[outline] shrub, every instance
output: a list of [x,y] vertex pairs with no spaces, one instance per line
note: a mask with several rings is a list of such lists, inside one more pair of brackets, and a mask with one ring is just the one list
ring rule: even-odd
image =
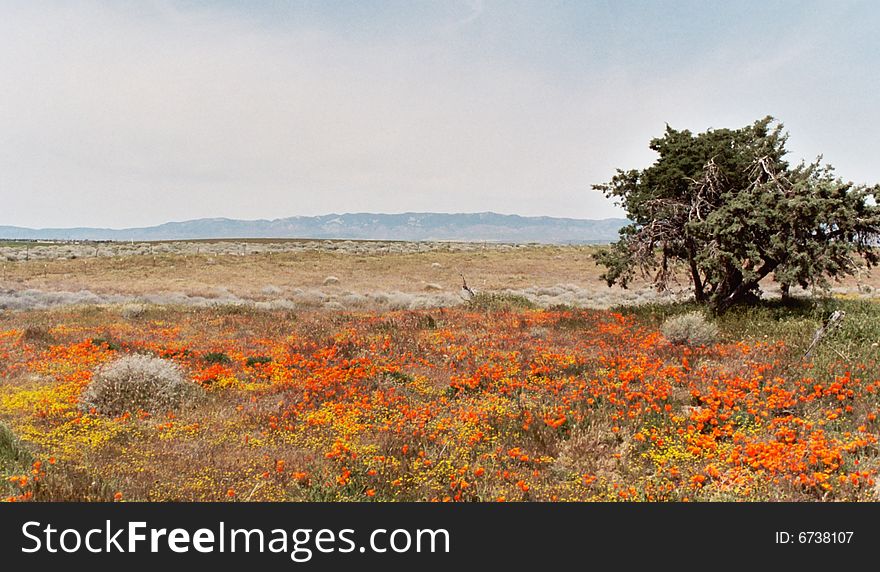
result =
[[144,355],[127,355],[100,367],[94,373],[92,380],[81,397],[81,407],[87,411],[93,410],[106,415],[119,415],[125,412],[135,412],[141,410],[153,413],[169,411],[196,399],[202,395],[202,390],[196,385],[188,381],[179,367],[171,361]]
[[489,311],[504,311],[535,308],[535,304],[528,298],[522,295],[504,292],[498,293],[493,293],[479,292],[467,302],[468,306],[476,310]]
[[207,363],[212,364],[231,364],[231,359],[227,354],[223,352],[208,352],[203,356],[203,360]]
[[135,319],[143,317],[146,314],[147,310],[146,306],[139,304],[126,304],[121,308],[120,313],[123,318],[128,319]]
[[267,364],[272,362],[272,358],[268,356],[249,356],[246,361],[246,365],[249,367],[253,367],[260,364]]
[[104,337],[96,337],[91,340],[92,345],[99,347],[105,348],[111,351],[120,351],[123,347],[118,343],[110,338]]
[[47,328],[40,326],[29,326],[24,329],[22,336],[22,340],[29,343],[50,343],[54,341],[54,338]]
[[697,346],[712,344],[718,336],[718,329],[716,325],[706,320],[700,312],[692,312],[667,319],[662,325],[661,330],[664,335],[671,343]]

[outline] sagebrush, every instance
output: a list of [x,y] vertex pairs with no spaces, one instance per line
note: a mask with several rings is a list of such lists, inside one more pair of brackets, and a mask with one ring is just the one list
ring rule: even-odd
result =
[[135,354],[122,357],[96,369],[92,380],[84,391],[80,401],[82,409],[106,415],[120,415],[126,412],[134,413],[141,411],[152,413],[172,411],[187,403],[197,400],[202,395],[202,389],[187,379],[180,367],[173,362],[152,356]]
[[698,346],[710,345],[718,338],[718,328],[714,323],[707,321],[700,312],[693,312],[667,319],[663,324],[661,330],[664,335],[671,343]]

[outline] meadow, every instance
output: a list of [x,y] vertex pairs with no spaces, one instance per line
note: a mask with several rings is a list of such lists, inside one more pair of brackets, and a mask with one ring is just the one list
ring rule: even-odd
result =
[[[717,330],[710,338],[669,341],[668,319],[698,311],[680,292],[657,294],[641,283],[631,292],[606,289],[590,257],[595,247],[379,243],[349,243],[290,250],[250,244],[246,255],[234,244],[222,255],[183,243],[170,252],[82,257],[48,256],[6,262],[0,295],[0,496],[8,500],[171,501],[779,501],[877,500],[880,331],[880,306],[871,280],[839,284],[837,290],[786,301],[771,299],[709,319]],[[149,396],[111,402],[96,397],[95,383],[125,356],[141,356],[181,374],[187,397],[162,401]],[[841,323],[804,357],[816,329],[835,309],[847,312]],[[461,271],[478,295],[467,302],[459,294]]]

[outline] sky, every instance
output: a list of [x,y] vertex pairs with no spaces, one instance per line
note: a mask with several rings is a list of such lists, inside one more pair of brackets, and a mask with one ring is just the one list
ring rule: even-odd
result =
[[880,3],[873,1],[526,1],[240,1],[152,0],[80,1],[0,0],[0,224],[34,227],[128,227],[207,217],[253,219],[349,212],[482,212],[591,218],[622,216],[622,211],[590,186],[607,181],[618,168],[646,168],[655,158],[647,143],[668,125],[680,129],[740,127],[771,114],[790,132],[791,159],[824,157],[844,179],[871,184],[880,183],[880,105]]

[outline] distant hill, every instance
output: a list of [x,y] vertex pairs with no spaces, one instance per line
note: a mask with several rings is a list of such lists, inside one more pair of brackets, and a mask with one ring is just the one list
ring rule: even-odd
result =
[[217,238],[293,238],[400,240],[412,241],[433,240],[557,243],[601,243],[616,240],[618,229],[627,223],[626,219],[613,218],[597,220],[545,217],[527,217],[488,212],[460,214],[424,213],[383,214],[356,213],[250,221],[221,218],[200,219],[181,222],[171,222],[152,227],[119,229],[92,228],[34,229],[0,225],[0,239],[108,240],[127,241],[206,239]]

